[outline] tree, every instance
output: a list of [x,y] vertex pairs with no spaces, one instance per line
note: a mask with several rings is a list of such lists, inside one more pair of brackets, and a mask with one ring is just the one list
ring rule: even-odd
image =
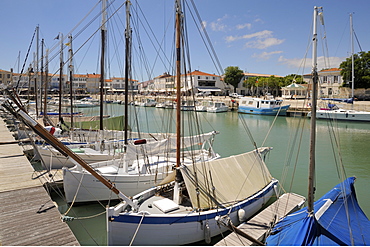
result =
[[224,80],[224,82],[233,86],[234,88],[234,93],[235,93],[239,83],[243,77],[244,75],[243,71],[238,67],[236,66],[230,66],[225,69]]
[[[355,80],[354,87],[357,88],[370,88],[370,51],[366,52],[360,52],[356,54],[352,55],[354,56],[354,74]],[[341,74],[342,77],[344,82],[343,86],[346,87],[352,87],[351,81],[352,79],[352,58],[350,57],[344,61],[340,64]]]
[[303,81],[303,77],[300,75],[295,74],[291,74],[286,76],[285,75],[283,85],[280,86],[284,87],[287,86],[293,83],[301,84],[305,84],[307,83]]

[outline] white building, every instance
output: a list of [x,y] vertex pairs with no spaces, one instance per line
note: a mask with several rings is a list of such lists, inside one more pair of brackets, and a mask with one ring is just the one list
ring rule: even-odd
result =
[[[341,93],[340,87],[341,87],[343,83],[343,79],[341,75],[340,74],[341,69],[337,68],[330,68],[332,69],[327,69],[319,71],[318,74],[319,79],[318,90],[318,96],[319,98],[334,97],[340,97]],[[303,77],[305,82],[312,84],[312,76],[311,74],[307,74]]]
[[[197,70],[186,74],[181,75],[181,91],[185,93],[190,94],[199,92],[203,91],[210,92],[214,94],[221,94],[225,92],[226,87],[220,76],[214,74],[210,74]],[[168,73],[164,73],[164,74],[153,79],[153,81],[149,81],[145,83],[141,83],[144,85],[141,88],[148,91],[161,92],[176,92],[176,87],[175,76],[171,75]]]

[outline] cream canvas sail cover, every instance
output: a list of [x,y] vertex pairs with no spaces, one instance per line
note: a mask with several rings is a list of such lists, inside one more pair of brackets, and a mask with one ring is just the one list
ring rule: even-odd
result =
[[263,188],[272,181],[272,177],[269,171],[257,150],[226,158],[210,161],[203,164],[195,164],[182,166],[181,170],[193,207],[202,209],[215,207],[217,205],[227,206],[251,196]]

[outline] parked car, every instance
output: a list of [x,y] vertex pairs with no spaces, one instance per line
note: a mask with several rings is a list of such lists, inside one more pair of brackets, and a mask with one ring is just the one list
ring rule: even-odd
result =
[[228,95],[230,96],[228,97],[236,98],[240,98],[244,96],[242,95],[240,95],[236,93],[232,93]]

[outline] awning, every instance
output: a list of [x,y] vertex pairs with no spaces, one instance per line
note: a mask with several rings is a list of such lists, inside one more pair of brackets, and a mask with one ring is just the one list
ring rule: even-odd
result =
[[217,87],[198,87],[196,88],[200,91],[209,92],[221,92],[221,89]]

